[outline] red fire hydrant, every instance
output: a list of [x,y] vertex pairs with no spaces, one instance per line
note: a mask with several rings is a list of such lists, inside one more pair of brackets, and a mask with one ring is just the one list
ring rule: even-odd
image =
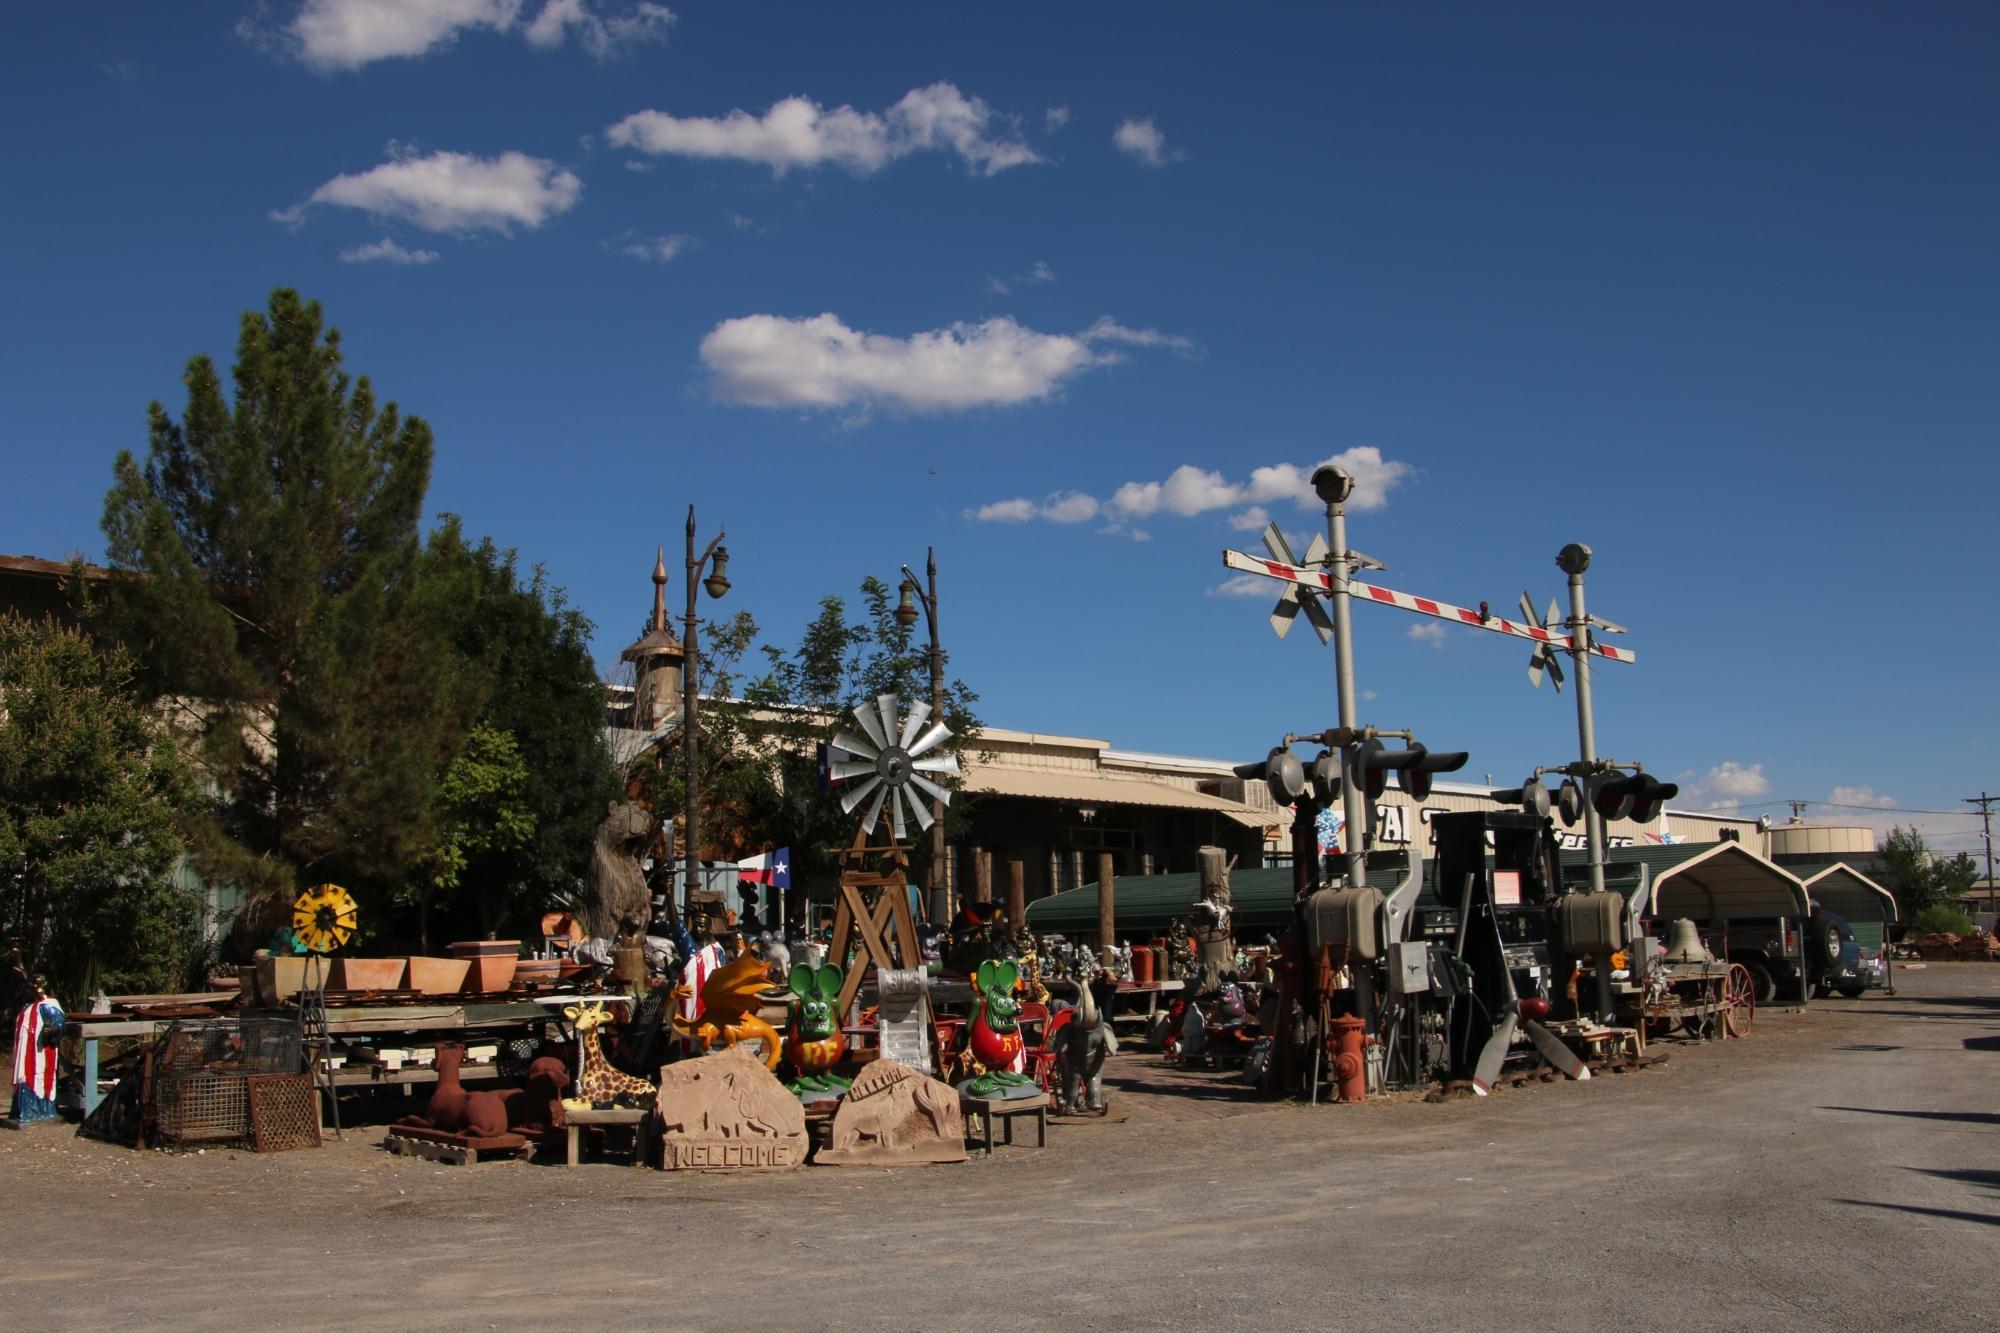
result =
[[1352,1016],[1340,1016],[1331,1019],[1333,1053],[1332,1066],[1340,1102],[1358,1102],[1366,1099],[1366,1064],[1364,1053],[1366,1023],[1363,1019]]

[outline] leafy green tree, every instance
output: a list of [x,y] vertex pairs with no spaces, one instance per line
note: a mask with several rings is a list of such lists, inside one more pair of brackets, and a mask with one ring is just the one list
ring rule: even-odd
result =
[[501,551],[489,540],[467,546],[456,518],[447,515],[429,543],[427,562],[460,593],[452,614],[451,641],[462,662],[478,720],[465,749],[445,768],[440,785],[441,855],[459,864],[452,885],[476,885],[477,893],[447,893],[451,928],[486,935],[500,929],[532,931],[541,911],[576,898],[586,871],[594,831],[622,784],[603,741],[604,696],[590,648],[591,625],[538,566],[523,580],[513,551]]
[[198,903],[173,875],[183,847],[179,824],[192,799],[192,780],[175,738],[134,693],[132,659],[120,650],[101,651],[78,631],[9,614],[0,618],[0,893],[0,930],[31,971],[45,972],[61,997],[74,1004],[93,983],[114,993],[179,990],[201,957]]
[[1970,893],[1979,876],[1977,864],[1965,852],[1942,860],[1931,855],[1921,831],[1912,826],[1895,826],[1877,847],[1883,863],[1882,883],[1894,894],[1906,917],[1913,920],[1926,909],[1935,906],[1956,910],[1958,901]]
[[378,403],[368,380],[345,374],[339,332],[324,328],[320,306],[280,288],[265,311],[243,315],[229,396],[208,356],[194,356],[185,369],[186,407],[178,419],[154,402],[146,463],[121,450],[103,520],[111,567],[133,577],[112,579],[104,625],[134,652],[151,688],[180,705],[182,726],[195,736],[212,801],[193,829],[203,873],[241,886],[254,904],[272,905],[304,883],[335,878],[378,902],[439,844],[430,793],[469,725],[472,691],[444,633],[460,588],[424,561],[417,528],[432,458],[432,432],[422,420]]
[[[768,669],[745,687],[742,715],[746,752],[763,756],[755,774],[746,774],[743,807],[747,826],[761,831],[769,842],[792,847],[794,883],[830,883],[838,873],[834,852],[852,839],[855,817],[840,810],[839,793],[818,791],[816,746],[846,725],[853,706],[892,690],[906,703],[929,700],[928,642],[917,646],[913,630],[894,620],[891,588],[871,575],[860,587],[866,619],[850,622],[844,598],[827,596],[794,650],[762,645]],[[950,679],[945,686],[945,719],[953,734],[946,748],[962,760],[975,748],[981,724],[972,708],[978,697],[962,680]],[[946,807],[946,837],[960,836],[970,817],[962,797]],[[930,881],[929,838],[914,839],[912,870],[917,881]]]

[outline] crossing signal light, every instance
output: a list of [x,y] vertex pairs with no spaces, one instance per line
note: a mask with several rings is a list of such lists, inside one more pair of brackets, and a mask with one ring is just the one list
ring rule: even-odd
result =
[[1491,798],[1504,805],[1518,805],[1527,813],[1546,819],[1550,811],[1550,799],[1547,787],[1536,777],[1531,776],[1518,788],[1491,791]]
[[1234,766],[1233,771],[1238,777],[1263,781],[1276,804],[1287,807],[1294,805],[1307,790],[1307,779],[1303,765],[1285,746],[1272,747],[1264,761]]
[[1339,757],[1330,751],[1321,749],[1308,773],[1314,801],[1323,807],[1331,807],[1340,798],[1342,777]]
[[1662,782],[1642,772],[1628,775],[1614,773],[1603,776],[1591,785],[1591,804],[1599,815],[1608,821],[1629,818],[1641,823],[1651,822],[1666,802],[1679,794],[1678,784]]
[[1413,740],[1408,750],[1387,750],[1378,739],[1369,738],[1356,747],[1354,758],[1355,776],[1371,803],[1379,799],[1385,791],[1388,774],[1393,771],[1398,775],[1399,786],[1416,801],[1427,800],[1431,793],[1434,774],[1456,771],[1468,761],[1469,752],[1433,752]]

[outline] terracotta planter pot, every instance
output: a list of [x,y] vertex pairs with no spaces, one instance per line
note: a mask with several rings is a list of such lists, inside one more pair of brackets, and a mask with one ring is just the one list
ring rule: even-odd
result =
[[408,960],[408,987],[425,995],[441,995],[456,994],[463,988],[470,965],[468,959],[447,959],[424,956],[411,956]]
[[552,958],[523,958],[517,962],[514,974],[514,980],[534,984],[549,984],[558,980],[563,960]]
[[519,959],[515,957],[482,956],[467,960],[469,967],[462,989],[469,993],[484,994],[505,991],[512,983]]
[[521,944],[520,940],[475,940],[453,942],[450,947],[454,956],[461,958],[496,957],[518,958]]
[[402,989],[408,969],[408,958],[375,958],[339,957],[333,960],[328,982],[328,989],[361,991]]

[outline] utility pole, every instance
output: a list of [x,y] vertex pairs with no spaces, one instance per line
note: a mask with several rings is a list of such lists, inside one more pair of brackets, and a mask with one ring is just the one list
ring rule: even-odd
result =
[[1986,879],[1988,887],[1989,912],[1995,911],[1995,895],[1993,852],[1990,819],[1991,806],[1997,798],[1982,791],[1977,798],[1962,798],[1964,803],[1980,807],[1985,853]]

